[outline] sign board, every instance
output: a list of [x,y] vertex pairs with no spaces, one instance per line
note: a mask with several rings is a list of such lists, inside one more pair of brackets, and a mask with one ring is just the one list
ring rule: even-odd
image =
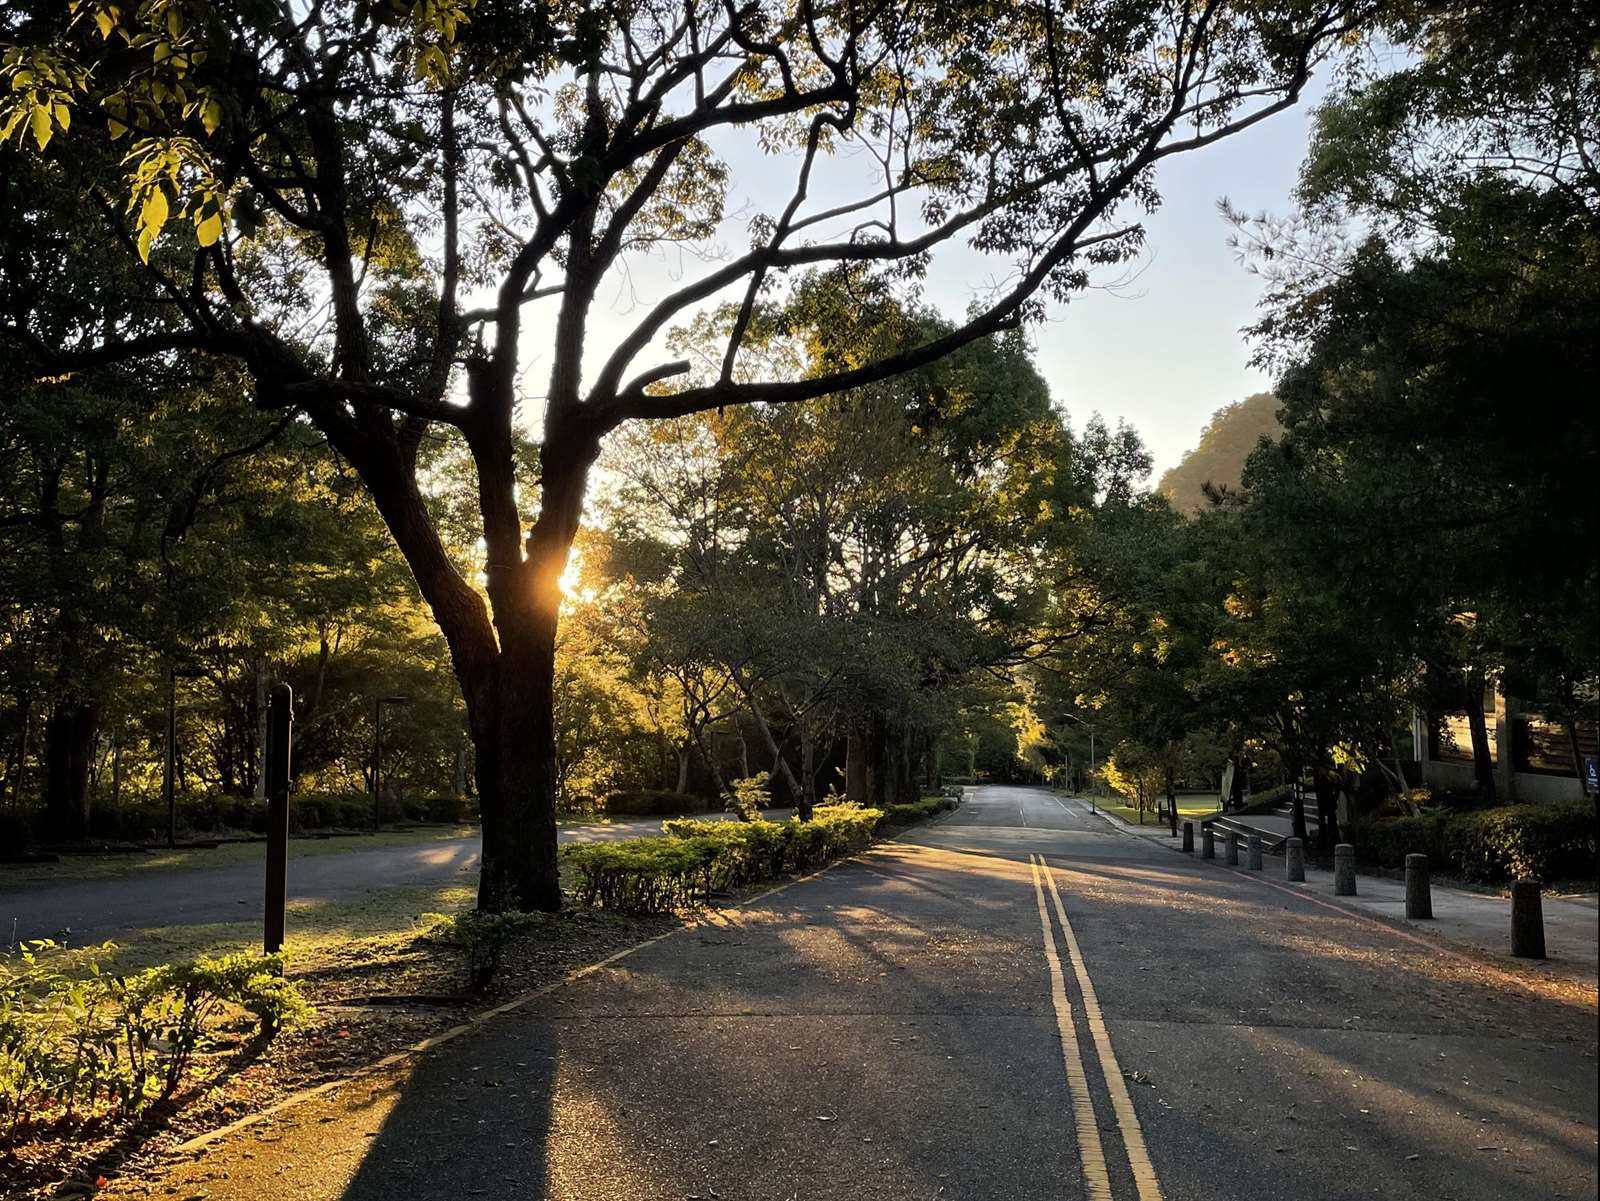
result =
[[1589,794],[1594,795],[1600,792],[1600,757],[1592,756],[1586,756],[1584,764],[1584,774],[1586,789]]

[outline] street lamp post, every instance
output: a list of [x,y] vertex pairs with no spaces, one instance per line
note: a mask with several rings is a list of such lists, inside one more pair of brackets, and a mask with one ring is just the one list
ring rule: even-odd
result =
[[1072,714],[1068,713],[1062,716],[1083,726],[1088,730],[1090,739],[1090,766],[1091,806],[1092,812],[1097,812],[1096,798],[1093,790],[1094,784],[1095,752],[1094,748],[1095,738],[1095,730],[1093,725]]
[[381,773],[383,738],[383,714],[385,705],[397,705],[407,703],[410,698],[402,694],[375,698],[375,719],[372,770],[373,810],[374,830],[381,829]]

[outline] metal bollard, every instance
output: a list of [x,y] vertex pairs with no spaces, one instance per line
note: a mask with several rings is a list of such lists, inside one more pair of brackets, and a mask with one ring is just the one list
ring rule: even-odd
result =
[[1182,851],[1188,853],[1192,853],[1194,849],[1194,836],[1193,823],[1189,821],[1184,821],[1182,828]]
[[1355,868],[1355,849],[1352,844],[1342,843],[1336,845],[1334,852],[1334,896],[1357,896]]
[[1215,849],[1214,832],[1210,826],[1202,826],[1202,849],[1201,854],[1203,859],[1215,859]]
[[1546,955],[1540,882],[1536,880],[1518,880],[1513,883],[1511,889],[1512,943],[1511,954],[1515,957],[1537,959],[1544,959]]
[[1302,840],[1296,837],[1291,837],[1286,840],[1285,847],[1285,864],[1286,880],[1293,882],[1305,882],[1304,850]]
[[1419,853],[1412,853],[1405,856],[1405,914],[1410,919],[1431,919],[1433,915],[1431,904],[1431,884],[1427,855]]
[[1225,862],[1231,866],[1237,866],[1239,862],[1240,838],[1239,832],[1235,830],[1230,830],[1227,837]]
[[1247,866],[1249,870],[1260,871],[1263,867],[1263,852],[1261,836],[1255,832],[1249,835],[1247,844],[1248,850]]

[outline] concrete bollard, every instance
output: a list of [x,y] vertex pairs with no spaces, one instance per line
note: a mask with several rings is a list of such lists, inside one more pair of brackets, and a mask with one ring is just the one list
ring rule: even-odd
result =
[[1540,881],[1524,879],[1513,882],[1511,889],[1512,911],[1512,956],[1521,958],[1542,959],[1546,956]]
[[1247,844],[1248,854],[1247,866],[1249,870],[1258,871],[1263,870],[1263,850],[1261,836],[1255,832],[1249,835]]
[[1194,837],[1193,822],[1185,821],[1182,826],[1182,851],[1188,853],[1192,853],[1194,849]]
[[1240,836],[1237,830],[1229,830],[1227,837],[1225,862],[1231,866],[1237,866],[1239,862]]
[[1302,840],[1296,837],[1291,837],[1286,840],[1285,847],[1285,864],[1286,880],[1293,882],[1305,882],[1304,850]]
[[1352,896],[1357,895],[1355,868],[1355,849],[1352,844],[1342,843],[1336,845],[1334,852],[1334,896]]
[[1431,884],[1427,855],[1419,853],[1412,853],[1405,856],[1405,914],[1410,919],[1431,919],[1433,915],[1431,904]]
[[1202,859],[1215,859],[1215,849],[1214,832],[1210,826],[1203,826],[1202,831]]

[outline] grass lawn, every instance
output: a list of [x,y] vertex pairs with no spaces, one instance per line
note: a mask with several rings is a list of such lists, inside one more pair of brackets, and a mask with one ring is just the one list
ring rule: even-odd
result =
[[[226,843],[213,848],[183,848],[111,853],[66,854],[54,863],[6,864],[0,872],[0,892],[53,884],[117,878],[146,873],[224,866],[264,861],[265,841]],[[476,832],[477,827],[444,825],[355,836],[319,837],[291,837],[288,852],[291,858],[403,846],[464,837]]]

